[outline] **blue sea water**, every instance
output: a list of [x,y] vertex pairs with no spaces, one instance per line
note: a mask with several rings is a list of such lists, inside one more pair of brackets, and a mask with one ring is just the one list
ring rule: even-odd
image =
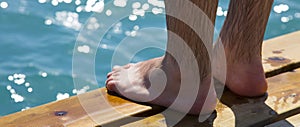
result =
[[[101,10],[102,0],[0,0],[0,100],[0,116],[2,116],[74,95],[78,93],[82,93],[99,87],[103,87],[107,72],[111,70],[111,62],[114,51],[120,43],[125,43],[126,47],[121,48],[120,52],[124,57],[118,57],[118,61],[124,61],[131,56],[130,50],[134,46],[155,43],[160,44],[162,48],[166,43],[166,31],[165,16],[162,14],[154,14],[159,12],[164,9],[156,5],[148,4],[150,11],[154,8],[154,13],[150,12],[146,13],[142,16],[136,16],[132,15],[123,19],[118,22],[112,22],[113,26],[104,34],[102,40],[98,40],[96,30],[110,24],[103,24],[103,20],[112,19],[117,13],[132,12],[132,6],[139,7],[136,2],[140,2],[142,8],[147,8],[147,0],[129,0],[126,7],[121,11],[109,6],[104,5],[104,10]],[[264,39],[268,39],[274,37],[295,31],[300,30],[300,1],[296,0],[275,0]],[[91,62],[95,62],[95,72],[96,82],[91,78],[77,79],[83,86],[79,88],[74,86],[73,78],[79,77],[72,74],[72,63],[73,53],[91,54],[92,53],[96,54],[95,61],[91,61],[80,57],[79,62],[84,66],[89,66]],[[136,62],[160,56],[164,53],[164,49],[147,48],[136,53],[131,62]],[[228,8],[228,0],[220,0],[215,28],[219,32],[226,17],[226,11]],[[101,42],[99,46],[90,44],[76,46],[76,42],[88,42],[93,40]],[[80,30],[84,27],[94,35],[90,38],[85,38]],[[93,11],[101,12],[103,16],[99,18],[93,18]],[[114,0],[105,0],[104,3],[108,4]],[[97,6],[94,10],[88,5]],[[91,35],[88,31],[86,34]]]

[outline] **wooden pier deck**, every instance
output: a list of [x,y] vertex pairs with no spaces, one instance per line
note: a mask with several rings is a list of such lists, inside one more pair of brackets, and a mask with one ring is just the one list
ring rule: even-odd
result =
[[[181,120],[176,126],[181,127],[197,127],[201,126],[228,127],[246,127],[251,126],[260,127],[264,126],[269,127],[300,127],[300,36],[300,31],[299,31],[265,41],[263,45],[263,61],[269,87],[268,92],[265,96],[256,98],[248,98],[239,96],[225,89],[222,97],[219,101],[215,113],[212,114],[209,119],[201,123],[198,122],[198,117],[188,115]],[[103,88],[63,100],[50,103],[17,113],[8,115],[0,118],[0,127],[62,127],[66,126],[71,127],[83,127],[104,126],[115,127],[119,126],[126,127],[168,127],[172,118],[168,118],[163,114],[159,113],[164,109],[157,106],[138,104],[107,93],[105,88]],[[81,100],[91,103],[84,103],[84,108]]]

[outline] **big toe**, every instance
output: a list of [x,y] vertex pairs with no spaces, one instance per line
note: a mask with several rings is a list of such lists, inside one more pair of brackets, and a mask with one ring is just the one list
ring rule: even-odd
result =
[[115,79],[117,79],[116,76],[118,73],[115,71],[113,71],[107,74],[107,80],[105,81],[106,87],[108,90],[112,91],[116,91],[117,80]]
[[106,86],[106,88],[110,91],[112,91],[117,92],[117,88],[116,87],[118,83],[118,82],[114,80],[109,80],[111,81],[107,81]]

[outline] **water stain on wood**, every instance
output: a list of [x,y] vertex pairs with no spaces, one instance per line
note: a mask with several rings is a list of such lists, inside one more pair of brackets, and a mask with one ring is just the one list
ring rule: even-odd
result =
[[280,54],[285,50],[283,49],[279,50],[275,50],[271,52],[274,54]]
[[58,111],[54,112],[55,116],[64,116],[69,112],[63,111]]
[[274,57],[270,57],[266,59],[263,59],[267,62],[266,63],[271,65],[272,66],[282,66],[280,65],[291,63],[291,60],[283,57],[275,56]]

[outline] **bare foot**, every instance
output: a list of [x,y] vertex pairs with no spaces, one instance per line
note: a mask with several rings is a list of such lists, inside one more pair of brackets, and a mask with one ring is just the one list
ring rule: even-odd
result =
[[231,61],[227,61],[227,78],[226,85],[229,89],[238,94],[244,96],[253,97],[262,95],[266,93],[267,88],[267,84],[261,60],[258,58],[257,60],[247,63],[239,62],[241,63],[231,63]]
[[[225,47],[226,61],[226,69],[227,67],[226,76],[226,80],[225,85],[233,92],[239,95],[244,96],[251,97],[260,96],[266,93],[267,89],[267,84],[262,64],[260,55],[255,55],[251,56],[252,58],[247,57],[243,56],[239,56],[239,53],[237,53],[233,50],[227,49]],[[219,72],[216,72],[221,69],[214,69],[217,71],[213,74],[217,79],[221,79],[221,76]],[[224,59],[217,55],[219,54],[215,54],[215,55],[220,58],[214,58],[217,59]],[[216,66],[220,68],[220,66],[218,62],[216,62]]]
[[[166,107],[168,107],[173,103],[177,96],[180,88],[181,79],[180,72],[177,65],[173,64],[163,59],[166,57],[161,57],[153,59],[147,61],[141,62],[134,64],[130,64],[123,66],[115,66],[112,72],[108,73],[108,78],[106,82],[106,87],[110,90],[135,101],[142,102],[146,102]],[[189,114],[193,114],[206,113],[210,113],[214,110],[216,103],[216,95],[213,87],[210,88],[211,78],[207,78],[201,82],[201,86],[205,86],[200,89],[197,96],[196,100],[193,105],[191,109],[189,110]],[[183,110],[188,99],[181,99],[173,108],[178,111],[183,112],[186,110]],[[205,100],[207,95],[209,98]],[[185,85],[190,85],[188,84],[182,84]],[[204,106],[204,101],[206,102]]]

